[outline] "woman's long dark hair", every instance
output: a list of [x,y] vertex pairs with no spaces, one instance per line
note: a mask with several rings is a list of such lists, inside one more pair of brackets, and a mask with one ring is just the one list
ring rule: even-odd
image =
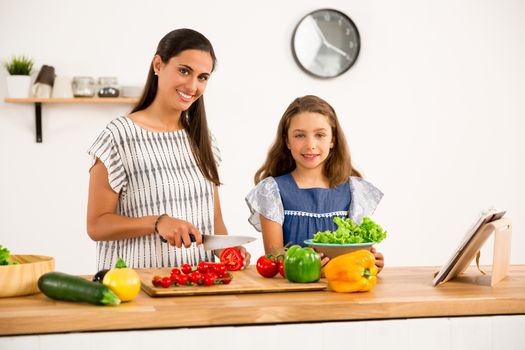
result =
[[281,119],[278,126],[276,138],[268,153],[266,160],[262,167],[257,171],[254,177],[255,184],[270,176],[275,177],[286,174],[294,170],[296,165],[291,153],[287,146],[288,131],[292,118],[301,113],[306,112],[317,113],[326,116],[332,129],[333,141],[334,145],[325,162],[323,170],[324,175],[327,177],[332,188],[337,186],[348,180],[348,176],[353,176],[362,177],[359,171],[354,168],[351,159],[350,153],[345,136],[343,132],[334,109],[324,100],[316,96],[310,95],[297,98],[288,106]]
[[[196,158],[198,166],[205,177],[216,185],[220,184],[216,161],[212,152],[210,134],[208,128],[203,96],[200,96],[190,107],[186,112],[181,114],[181,124],[190,137],[193,152]],[[178,29],[170,32],[163,37],[160,41],[157,48],[156,55],[159,55],[166,65],[170,59],[178,55],[183,51],[192,49],[204,51],[209,53],[213,61],[212,72],[216,64],[216,57],[212,45],[208,39],[200,33],[190,29]],[[150,64],[148,75],[141,98],[131,113],[143,110],[150,106],[156,97],[158,85],[158,80],[153,68],[153,64]]]

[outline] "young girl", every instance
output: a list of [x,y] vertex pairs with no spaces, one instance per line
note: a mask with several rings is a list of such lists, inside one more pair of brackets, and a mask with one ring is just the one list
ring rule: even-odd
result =
[[[304,240],[309,239],[318,231],[333,230],[337,228],[333,220],[334,216],[349,217],[360,224],[363,217],[373,213],[383,194],[376,187],[364,180],[359,172],[353,168],[347,143],[334,110],[327,102],[316,96],[305,96],[296,99],[290,104],[281,119],[278,127],[276,140],[270,149],[265,163],[256,173],[254,179],[256,186],[245,199],[251,212],[249,221],[258,231],[262,230],[264,245],[266,253],[278,251],[285,245],[290,244],[304,245]],[[379,269],[383,268],[384,260],[383,255],[373,249]],[[323,258],[324,265],[329,258]]]
[[[141,99],[130,115],[117,118],[109,123],[88,151],[94,161],[91,167],[87,216],[87,230],[90,237],[97,242],[97,261],[99,270],[114,267],[117,257],[123,258],[129,267],[139,268],[179,266],[186,263],[194,265],[201,261],[214,260],[213,251],[205,251],[201,245],[202,235],[227,234],[221,211],[218,189],[220,183],[217,166],[220,160],[219,151],[208,129],[203,97],[209,79],[215,67],[216,59],[212,45],[206,37],[192,29],[179,29],[170,32],[161,39],[149,68],[149,73]],[[244,248],[239,247],[244,258],[244,264],[249,265],[250,255]],[[195,235],[196,243],[191,243],[190,234]]]

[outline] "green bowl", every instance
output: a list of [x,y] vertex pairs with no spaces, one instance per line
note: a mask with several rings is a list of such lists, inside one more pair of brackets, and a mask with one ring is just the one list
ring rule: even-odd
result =
[[303,241],[305,244],[328,257],[331,259],[337,256],[355,251],[364,249],[369,251],[376,242],[357,243],[343,244],[339,244],[317,243],[312,241],[312,239]]

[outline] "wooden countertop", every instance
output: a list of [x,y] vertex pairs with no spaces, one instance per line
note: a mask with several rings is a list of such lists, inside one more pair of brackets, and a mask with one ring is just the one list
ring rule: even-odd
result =
[[344,294],[321,291],[174,297],[152,298],[142,291],[134,301],[116,306],[96,306],[87,304],[53,301],[41,294],[12,298],[0,298],[0,335],[60,333],[68,332],[120,330],[213,326],[270,324],[332,321],[451,316],[516,314],[525,314],[525,265],[513,265],[509,276],[494,287],[490,287],[489,277],[481,275],[477,270],[469,269],[464,276],[435,287],[431,285],[433,273],[439,269],[435,267],[388,267],[381,273],[377,286],[371,292]]

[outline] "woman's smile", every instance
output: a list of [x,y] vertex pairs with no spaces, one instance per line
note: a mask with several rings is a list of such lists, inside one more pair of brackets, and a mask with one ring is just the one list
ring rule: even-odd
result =
[[194,97],[194,95],[185,93],[182,91],[178,89],[177,88],[177,93],[181,99],[182,101],[187,102],[192,102]]

